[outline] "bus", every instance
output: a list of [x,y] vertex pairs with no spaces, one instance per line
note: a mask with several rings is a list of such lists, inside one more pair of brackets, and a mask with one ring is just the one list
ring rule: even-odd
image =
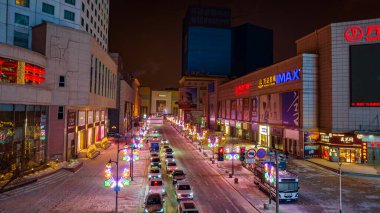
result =
[[[273,199],[277,199],[276,196],[276,165],[272,162],[259,162],[255,164],[254,173],[255,177],[254,182],[260,189],[269,194]],[[289,202],[298,200],[298,191],[299,187],[298,185],[299,179],[297,175],[292,173],[285,170],[279,170],[279,178],[278,182],[279,192],[279,202]]]

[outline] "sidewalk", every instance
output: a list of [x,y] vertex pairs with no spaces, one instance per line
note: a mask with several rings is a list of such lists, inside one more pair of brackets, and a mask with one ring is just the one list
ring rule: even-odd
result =
[[[353,176],[354,176],[375,177],[380,178],[380,167],[370,166],[361,164],[347,163],[342,163],[342,175]],[[324,168],[327,169],[331,170],[335,172],[339,172],[339,166],[337,162],[331,162],[323,159],[317,158],[313,158],[309,159],[305,159],[305,161],[307,161]]]

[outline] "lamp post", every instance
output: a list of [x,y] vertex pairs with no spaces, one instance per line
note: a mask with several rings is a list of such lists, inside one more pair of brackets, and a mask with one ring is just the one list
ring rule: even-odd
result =
[[339,167],[339,197],[340,209],[340,213],[342,213],[342,197],[341,190],[342,192],[341,179],[341,172],[342,174],[341,169],[342,163],[340,162],[338,163]]

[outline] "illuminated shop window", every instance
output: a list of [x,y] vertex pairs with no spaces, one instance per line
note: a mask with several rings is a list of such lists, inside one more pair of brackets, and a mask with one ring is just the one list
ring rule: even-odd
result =
[[45,81],[45,78],[42,76],[45,74],[45,70],[43,68],[27,63],[10,59],[0,57],[0,83],[5,83],[28,84],[39,84]]
[[17,5],[25,7],[29,7],[30,3],[30,1],[28,0],[17,0],[15,1],[16,5]]

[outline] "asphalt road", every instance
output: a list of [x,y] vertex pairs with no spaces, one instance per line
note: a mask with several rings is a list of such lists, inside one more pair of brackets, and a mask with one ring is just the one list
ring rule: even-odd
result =
[[[179,169],[183,169],[186,174],[186,179],[192,187],[194,195],[194,200],[200,211],[210,213],[214,212],[219,213],[225,212],[227,213],[234,212],[238,213],[247,212],[253,213],[254,212],[259,212],[229,184],[225,180],[221,175],[210,166],[197,150],[185,139],[181,136],[172,128],[166,125],[156,128],[162,128],[164,137],[168,139],[175,152],[175,158]],[[167,212],[174,212],[174,209],[178,206],[174,193],[174,191],[171,179],[166,177],[165,179],[167,194],[165,198],[166,200],[166,208]]]

